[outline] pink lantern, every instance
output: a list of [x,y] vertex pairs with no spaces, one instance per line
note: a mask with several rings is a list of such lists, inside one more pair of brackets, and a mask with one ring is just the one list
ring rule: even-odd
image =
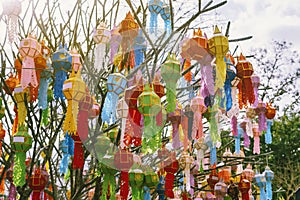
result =
[[203,137],[204,136],[203,133],[202,116],[202,114],[206,112],[207,108],[205,105],[204,100],[204,98],[200,95],[198,95],[192,99],[191,102],[191,109],[194,113],[194,118],[192,134],[192,138],[195,139],[195,138],[198,139]]

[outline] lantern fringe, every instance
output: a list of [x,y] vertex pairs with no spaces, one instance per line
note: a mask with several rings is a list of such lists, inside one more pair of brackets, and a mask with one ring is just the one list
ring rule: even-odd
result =
[[49,122],[48,117],[49,111],[49,107],[48,107],[42,111],[42,119],[43,125],[47,126]]
[[159,200],[165,200],[165,192],[166,190],[164,186],[165,185],[165,181],[163,176],[160,176],[159,184],[158,185],[156,190],[157,190],[159,196]]
[[18,16],[16,15],[10,15],[8,18],[8,22],[7,27],[8,37],[10,44],[14,44],[13,43],[17,38],[17,30],[18,20]]
[[13,178],[15,187],[16,186],[23,186],[26,182],[26,169],[25,171],[26,165],[25,167],[26,153],[24,152],[15,152],[14,163]]
[[258,117],[259,125],[258,129],[260,133],[261,132],[267,130],[267,126],[265,114],[264,112],[260,112]]
[[105,63],[104,64],[104,60],[106,49],[106,44],[102,43],[98,43],[100,44],[97,44],[95,52],[95,62],[94,67],[98,72],[101,71]]
[[150,33],[155,33],[156,35],[157,31],[157,27],[158,15],[156,12],[150,12]]
[[226,111],[229,111],[232,107],[232,102],[231,87],[231,83],[229,79],[226,79],[224,86],[225,95],[226,99]]
[[166,94],[166,98],[168,103],[167,104],[166,110],[168,113],[173,112],[175,111],[176,107],[176,84],[167,84],[166,87],[167,89]]
[[63,131],[65,132],[69,132],[71,134],[75,134],[77,130],[77,118],[79,110],[79,103],[77,101],[69,100],[68,101],[68,105],[67,109],[66,116],[63,126]]
[[253,87],[254,96],[254,100],[253,107],[257,107],[258,105],[258,87]]
[[114,123],[116,119],[115,112],[117,108],[118,100],[118,95],[112,92],[108,92],[106,97],[105,100],[101,115],[101,117],[103,121],[109,123],[107,124],[112,124]]
[[60,169],[59,167],[60,171],[60,175],[67,174],[68,169],[68,165],[70,156],[68,153],[63,153],[62,159],[60,165]]
[[68,154],[72,156],[74,155],[74,141],[69,134],[70,133],[66,133],[66,137],[65,135],[67,141],[68,149]]
[[31,198],[31,200],[40,200],[41,198],[41,192],[37,190],[33,190]]
[[238,134],[237,118],[236,115],[235,117],[234,115],[231,119],[232,132],[233,136],[237,136]]
[[242,134],[243,136],[243,132],[242,128],[239,127],[238,130],[238,135],[234,137],[235,139],[235,152],[236,154],[240,154],[240,139]]
[[58,72],[57,70],[55,74],[54,91],[54,98],[58,100],[59,99],[64,100],[65,98],[62,90],[64,81],[67,80],[67,72],[63,70],[58,70]]
[[267,131],[265,135],[265,143],[267,144],[271,144],[272,142],[271,125],[272,127],[273,121],[274,120],[271,120],[267,119]]
[[256,154],[260,154],[260,137],[259,136],[255,136],[254,138],[254,142],[253,153]]
[[213,166],[215,164],[217,164],[217,160],[216,147],[217,146],[213,145],[210,147],[210,165]]
[[[207,89],[210,95],[214,95],[214,85],[213,70],[212,66],[208,65],[203,65],[201,68],[201,74]],[[204,98],[204,95],[203,96]]]
[[243,131],[244,143],[244,147],[249,148],[250,144],[250,139],[246,131],[244,129]]
[[107,195],[108,191],[110,192],[110,196],[109,200],[116,200],[115,193],[116,186],[116,182],[114,176],[109,175],[111,174],[104,173],[104,179],[102,187],[102,193],[100,199],[101,200],[107,200]]
[[220,141],[220,137],[218,133],[218,127],[217,120],[215,114],[216,113],[211,113],[210,116],[209,125],[211,138],[213,143],[215,144],[218,141]]
[[27,114],[27,110],[25,104],[25,102],[22,102],[17,104],[18,108],[18,124],[20,125],[25,123],[25,121]]
[[260,198],[261,200],[266,199],[267,200],[265,190],[263,186],[258,187],[260,188]]
[[48,95],[47,96],[48,89],[48,82],[46,78],[41,78],[40,81],[39,89],[38,94],[38,104],[41,109],[44,110],[48,107],[48,101],[47,99]]
[[169,36],[171,33],[171,20],[169,19],[164,19],[164,26],[166,34],[166,36]]
[[129,175],[128,171],[121,171],[120,178],[120,192],[121,200],[127,200],[129,192]]
[[197,112],[194,112],[194,115],[192,129],[192,139],[197,139],[202,137],[203,136],[203,132],[202,117],[201,113]]
[[254,95],[254,91],[252,83],[251,78],[245,78],[240,81],[238,85],[239,93],[238,98],[239,96],[239,106],[241,110],[243,107],[243,105],[247,106],[248,104],[248,103],[252,105],[253,104],[255,99]]
[[142,64],[144,60],[144,49],[140,47],[138,47],[134,49],[134,53],[135,57],[134,56],[135,64],[135,68],[136,68]]
[[[78,138],[79,140],[79,141],[74,141],[74,156],[72,166],[73,169],[83,169],[84,165],[84,151],[83,146],[81,141],[80,141],[80,138]],[[79,137],[77,136],[76,136],[75,137]]]
[[245,118],[247,119],[246,127],[246,131],[248,135],[248,136],[253,137],[253,125],[251,121],[251,119],[247,118],[249,119]]
[[172,123],[172,146],[175,150],[176,149],[180,148],[181,144],[180,146],[180,142],[179,127],[179,123]]
[[220,88],[223,88],[226,78],[226,63],[224,61],[223,56],[219,57],[221,56],[216,56],[216,76],[215,87],[215,91]]
[[145,186],[143,187],[144,191],[144,200],[151,200],[150,189],[149,187]]
[[33,58],[29,56],[25,56],[22,62],[22,67],[21,80],[21,84],[23,89],[28,87],[30,85],[35,88],[36,87],[38,86],[37,74],[36,73],[35,67],[34,58]]
[[10,183],[9,191],[8,200],[16,200],[16,192],[17,194],[16,188],[13,182]]
[[272,200],[272,182],[271,181],[267,181],[266,184],[266,200]]

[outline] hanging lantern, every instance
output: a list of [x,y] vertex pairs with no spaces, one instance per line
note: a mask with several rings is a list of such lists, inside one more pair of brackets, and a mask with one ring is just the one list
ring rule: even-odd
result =
[[191,188],[190,176],[190,172],[192,164],[194,161],[193,157],[188,155],[188,153],[184,151],[179,159],[179,165],[182,170],[184,170],[184,183],[186,186],[186,191],[189,192]]
[[165,198],[165,190],[166,192],[165,187],[165,181],[163,176],[160,176],[159,181],[159,183],[156,190],[158,194],[159,198],[159,200],[164,200]]
[[2,155],[2,144],[5,137],[6,132],[3,128],[3,125],[1,121],[0,122],[0,158]]
[[240,192],[241,190],[242,196],[242,198],[243,200],[247,200],[251,199],[249,197],[249,192],[251,185],[250,181],[246,179],[245,179],[242,177],[238,185]]
[[[115,168],[113,157],[112,155],[105,155],[101,161],[100,164],[101,171],[104,175],[103,179],[102,188],[100,199],[103,200],[108,199],[112,200],[115,199],[116,183],[116,179],[115,177],[117,172],[118,172]],[[122,200],[126,200],[124,199],[122,198]]]
[[118,73],[113,73],[108,76],[107,84],[106,82],[107,88],[107,95],[105,99],[104,105],[102,110],[101,117],[103,121],[109,123],[107,124],[111,124],[115,123],[116,118],[115,120],[116,111],[118,103],[119,95],[124,92],[125,89],[127,84],[127,80],[122,74]]
[[254,170],[253,172],[252,167],[249,163],[247,166],[243,171],[242,176],[249,181],[252,182],[253,178],[255,175]]
[[15,186],[23,186],[25,183],[25,174],[26,176],[25,165],[26,153],[31,147],[32,143],[32,139],[30,135],[28,133],[28,129],[24,126],[26,125],[21,125],[18,127],[18,131],[13,137],[12,148],[15,152],[14,163],[14,173],[13,171],[14,182]]
[[110,40],[111,33],[110,32],[107,27],[107,26],[104,22],[100,22],[100,23],[94,31],[93,34],[93,40],[94,40],[96,44],[95,55],[95,60],[94,67],[97,71],[101,71],[101,70],[105,64],[104,58],[105,56],[106,50],[106,46]]
[[13,93],[13,92],[15,88],[19,82],[18,78],[11,73],[10,73],[8,78],[5,80],[5,84],[6,84],[9,90],[6,89],[4,85],[3,87],[3,91],[4,90],[6,94],[10,94]]
[[132,167],[133,163],[133,154],[127,150],[123,149],[119,149],[114,156],[114,164],[117,169],[121,171],[120,180],[120,191],[121,199],[123,200],[127,200],[127,199],[129,192],[129,176],[128,172],[131,167]]
[[213,37],[209,39],[208,44],[209,50],[216,58],[216,77],[215,88],[223,88],[225,80],[226,80],[226,65],[224,61],[224,56],[225,56],[229,49],[228,39],[227,37],[222,35],[221,31],[219,30],[218,26],[215,26],[214,35]]
[[175,152],[172,152],[169,158],[169,159],[166,160],[165,163],[169,163],[162,166],[166,166],[162,169],[166,172],[165,181],[165,193],[164,191],[165,196],[170,198],[174,198],[173,186],[174,182],[175,176],[174,174],[178,171],[179,167],[179,163],[177,159],[176,158]]
[[211,171],[211,172],[208,179],[207,180],[208,184],[213,191],[217,182],[218,184],[219,179],[218,175],[216,171],[216,167],[217,166],[213,165]]
[[217,183],[216,183],[214,188],[215,194],[217,200],[221,199],[225,199],[224,198],[227,193],[227,189],[228,191],[227,185],[222,181],[224,180],[221,180]]
[[48,173],[42,173],[42,171],[39,166],[34,171],[33,175],[29,177],[29,183],[28,181],[29,186],[33,191],[31,198],[33,200],[40,200],[41,198],[41,192],[43,191],[47,184],[49,179]]
[[[161,76],[160,71],[159,71],[155,73],[152,85],[154,89],[154,91],[161,99],[164,95],[165,96],[164,86],[161,82]],[[164,119],[163,121],[163,110],[165,109],[161,109],[157,116],[156,117],[156,124],[159,126],[163,126],[165,121]]]
[[234,58],[229,54],[227,54],[225,58],[226,64],[226,79],[224,84],[224,88],[226,99],[226,111],[229,111],[231,109],[232,105],[231,85],[232,82],[236,76],[236,69],[234,65]]
[[253,105],[253,107],[257,107],[258,105],[258,88],[260,84],[260,77],[257,75],[255,74],[251,76],[252,85],[254,90],[254,95],[255,99]]
[[30,97],[28,88],[25,89],[24,90],[20,84],[18,85],[17,85],[14,91],[14,98],[17,104],[18,112],[18,124],[23,124],[25,123],[25,119],[27,115],[27,110],[25,104],[25,97],[27,102],[28,102]]
[[63,128],[64,132],[67,132],[72,135],[76,133],[77,129],[77,120],[79,109],[79,102],[85,97],[86,93],[86,86],[81,77],[80,69],[76,69],[75,66],[79,66],[78,65],[77,63],[73,65],[73,68],[72,73],[70,77],[70,78],[65,81],[63,87],[63,93],[67,100],[68,100],[68,104],[65,121],[64,120]]
[[168,58],[167,59],[163,65],[161,67],[161,75],[164,80],[166,84],[166,88],[167,90],[166,95],[168,104],[167,105],[166,109],[168,113],[173,112],[176,108],[176,88],[178,79],[181,77],[180,71],[180,64],[179,60],[176,59],[176,55],[174,54],[169,54]]
[[117,109],[118,114],[118,117],[121,118],[121,130],[120,141],[120,145],[121,149],[124,149],[126,145],[125,146],[124,138],[125,140],[124,136],[125,138],[126,121],[128,116],[128,106],[124,98],[123,98],[119,101],[118,106],[118,111]]
[[263,199],[267,199],[267,198],[265,190],[266,183],[266,179],[264,175],[265,174],[259,174],[257,171],[254,177],[256,184],[259,187],[260,191],[260,199],[263,200]]
[[192,140],[192,136],[193,120],[194,114],[192,110],[191,111],[191,107],[190,104],[187,104],[184,109],[184,113],[185,115],[188,119],[188,128],[187,126],[188,138],[190,140]]
[[177,100],[176,107],[175,111],[168,114],[168,121],[170,121],[172,125],[172,146],[175,150],[176,149],[180,148],[180,140],[179,133],[178,131],[181,120],[182,112],[182,107],[181,105]]
[[261,132],[259,132],[258,124],[256,123],[253,124],[253,130],[252,128],[253,132],[254,142],[253,153],[256,154],[260,154],[260,138]]
[[265,114],[266,110],[266,105],[267,104],[263,103],[260,99],[258,105],[255,109],[255,111],[258,116],[258,126],[259,124],[258,131],[261,132],[267,130],[266,118]]
[[270,168],[269,166],[266,166],[265,171],[263,173],[265,177],[266,181],[266,199],[268,200],[272,200],[272,181],[274,178],[274,173]]
[[251,63],[245,59],[245,58],[241,52],[237,65],[236,63],[237,75],[241,80],[239,83],[238,87],[239,91],[238,97],[239,101],[239,105],[240,109],[249,105],[247,104],[253,104],[255,100],[254,91],[252,83],[251,77],[254,71],[253,72],[253,67]]
[[159,0],[150,0],[148,4],[148,8],[150,12],[150,33],[154,33],[157,34],[157,30],[158,14],[161,13],[162,10],[163,2]]
[[204,98],[199,94],[191,100],[191,109],[194,113],[193,122],[193,126],[192,139],[198,139],[203,137],[203,129],[202,118],[202,114],[206,112],[207,108],[205,105],[204,100]]
[[204,138],[199,138],[195,144],[194,146],[197,150],[197,161],[201,164],[202,162],[202,168],[203,166],[203,161],[205,152],[208,148],[207,144],[205,143]]
[[20,55],[23,57],[22,66],[21,80],[20,82],[23,88],[25,88],[29,86],[34,87],[34,88],[38,86],[38,82],[35,67],[34,59],[38,56],[40,56],[42,48],[41,44],[36,40],[35,36],[29,34],[28,37],[22,40],[21,41],[19,49]]
[[74,149],[74,142],[70,135],[67,133],[66,135],[65,133],[64,139],[60,141],[59,145],[59,149],[62,153],[62,159],[60,165],[60,175],[62,176],[66,174],[67,174],[68,170],[69,158],[73,155]]
[[228,192],[227,190],[228,195],[233,199],[231,200],[239,200],[239,196],[238,198],[239,193],[239,189],[237,184],[232,182],[231,183],[228,188]]
[[142,170],[140,169],[131,169],[129,172],[129,183],[132,189],[132,200],[140,200],[144,198],[143,193],[143,188],[144,180],[145,176]]
[[271,125],[272,127],[273,121],[274,116],[275,118],[276,112],[276,108],[271,105],[271,103],[267,103],[266,106],[265,117],[266,115],[267,121],[267,131],[265,135],[265,140],[266,144],[271,144],[272,142]]
[[114,58],[118,51],[120,44],[122,38],[119,32],[119,27],[115,26],[114,26],[110,33],[111,35],[109,45],[110,43],[110,63],[113,64],[114,62]]
[[18,32],[18,19],[20,12],[21,14],[22,8],[21,1],[17,0],[14,0],[10,1],[3,1],[3,11],[2,15],[6,15],[8,17],[7,24],[7,33],[9,41],[12,45],[17,38]]
[[55,76],[54,89],[54,98],[64,100],[65,97],[64,96],[62,91],[63,87],[64,81],[67,80],[67,72],[70,72],[72,68],[72,58],[70,54],[67,49],[67,46],[64,46],[60,45],[58,50],[57,51],[53,53],[52,60],[52,65],[54,69]]
[[170,6],[167,4],[165,3],[164,2],[160,13],[162,18],[164,21],[164,27],[166,34],[166,36],[169,36],[171,33],[171,19]]

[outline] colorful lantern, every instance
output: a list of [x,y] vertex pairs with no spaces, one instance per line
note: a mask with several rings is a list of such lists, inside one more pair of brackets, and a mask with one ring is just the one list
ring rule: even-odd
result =
[[192,140],[192,136],[193,120],[194,114],[192,110],[191,111],[191,107],[190,104],[187,104],[184,109],[184,113],[185,115],[188,119],[188,128],[187,126],[188,138],[190,140]]
[[165,62],[161,67],[161,75],[164,80],[166,84],[166,88],[167,90],[166,95],[168,104],[167,105],[166,109],[168,113],[173,112],[176,108],[176,88],[178,79],[181,77],[180,68],[180,64],[179,60],[176,59],[176,55],[174,54],[169,54],[169,55],[166,61]]
[[127,150],[123,149],[119,149],[114,156],[114,164],[116,168],[117,169],[121,171],[120,180],[120,192],[121,198],[122,200],[126,200],[128,196],[129,192],[129,176],[128,172],[131,167],[132,167],[133,163],[133,154]]
[[202,168],[203,166],[203,161],[202,161],[204,158],[204,154],[205,152],[208,148],[207,144],[205,143],[204,138],[199,138],[195,144],[194,146],[197,150],[197,160],[199,163],[202,162]]
[[2,15],[6,15],[8,17],[7,24],[7,33],[9,41],[11,44],[16,40],[18,33],[17,34],[18,17],[22,10],[21,1],[17,0],[13,0],[11,1],[3,1],[3,11]]
[[216,77],[215,88],[223,88],[225,80],[226,80],[226,65],[224,61],[224,57],[228,51],[229,49],[228,39],[227,37],[222,35],[221,31],[219,30],[218,26],[215,26],[214,35],[213,37],[209,39],[208,44],[209,51],[216,57]]
[[27,114],[27,110],[25,104],[25,97],[27,102],[28,102],[30,97],[29,94],[29,89],[27,88],[25,89],[24,90],[20,84],[18,85],[17,85],[14,91],[14,98],[17,104],[18,110],[18,124],[20,124],[20,125],[25,123],[25,121]]
[[179,163],[177,159],[176,161],[176,157],[175,152],[172,152],[170,158],[165,161],[169,165],[164,165],[166,166],[162,169],[166,172],[165,181],[165,193],[164,191],[165,196],[170,198],[174,198],[173,186],[174,182],[175,176],[174,174],[178,171],[179,167]]
[[2,155],[2,143],[5,137],[6,132],[3,128],[3,125],[1,121],[0,124],[0,158]]
[[34,59],[38,56],[40,56],[42,48],[41,44],[36,40],[35,36],[29,34],[28,37],[22,40],[21,41],[19,49],[20,55],[23,57],[22,66],[21,80],[20,82],[23,88],[25,88],[29,86],[34,87],[34,88],[38,86],[38,82],[36,73]]
[[239,83],[238,87],[239,91],[238,97],[239,101],[239,105],[240,109],[248,106],[248,103],[252,105],[253,104],[255,100],[254,91],[252,83],[251,77],[254,71],[253,72],[253,67],[251,63],[245,59],[245,58],[242,53],[241,53],[237,63],[236,66],[237,71],[237,75],[241,80]]
[[247,166],[243,171],[242,176],[249,181],[252,182],[253,178],[255,175],[254,170],[253,172],[252,167],[249,163]]
[[118,111],[118,117],[121,118],[122,122],[121,120],[121,130],[120,141],[120,145],[121,149],[124,149],[126,145],[125,145],[124,141],[126,125],[126,121],[128,116],[128,106],[124,98],[123,98],[119,101],[118,106],[118,108],[117,113]]
[[260,154],[260,138],[261,132],[259,132],[258,124],[256,123],[253,124],[253,130],[252,128],[253,132],[254,142],[253,153],[256,154]]
[[[165,97],[165,90],[164,86],[161,82],[161,76],[160,71],[159,71],[155,73],[154,78],[152,83],[153,89],[154,87],[154,91],[161,99],[164,95]],[[166,110],[162,109],[161,110],[156,117],[156,124],[159,126],[163,126],[165,121],[164,119],[163,121],[163,111],[165,111]]]
[[26,125],[19,125],[18,130],[18,131],[13,137],[12,148],[15,152],[14,163],[14,173],[13,171],[14,182],[15,186],[22,186],[26,183],[25,176],[26,175],[25,168],[26,152],[31,148],[32,142],[32,138],[28,133],[28,129],[24,126]]
[[256,184],[259,187],[260,191],[260,198],[261,200],[266,199],[267,199],[265,189],[266,183],[266,179],[264,175],[265,174],[259,174],[257,171],[254,177]]
[[118,51],[120,44],[122,38],[119,32],[119,28],[120,27],[114,26],[110,33],[111,35],[109,45],[110,43],[110,61],[112,65],[114,62],[114,58]]
[[72,152],[73,139],[67,134],[66,133],[64,139],[60,141],[59,145],[59,149],[62,153],[62,159],[60,164],[60,168],[59,170],[61,175],[67,174],[68,168],[69,159],[73,151]]
[[242,199],[245,200],[249,200],[249,192],[251,185],[250,181],[246,179],[242,178],[241,179],[238,185],[240,192],[241,190],[242,195]]
[[143,188],[144,180],[145,176],[142,170],[140,169],[131,169],[129,172],[129,183],[132,189],[132,200],[139,200],[143,199],[144,195],[143,194]]
[[255,100],[253,104],[253,107],[257,107],[258,105],[258,88],[260,84],[260,77],[257,75],[255,74],[251,76],[252,84],[254,91]]
[[193,125],[192,139],[198,139],[203,137],[203,129],[202,118],[202,114],[206,112],[207,108],[205,105],[204,100],[204,99],[199,93],[197,96],[192,99],[190,104],[191,108],[192,111],[194,112]]
[[40,167],[37,167],[34,171],[33,175],[31,176],[30,176],[28,184],[29,184],[29,186],[33,191],[31,198],[33,200],[40,200],[41,198],[41,191],[43,191],[47,184],[49,179],[49,177],[48,173],[44,170],[44,174],[43,171]]
[[227,189],[228,191],[227,185],[222,181],[224,180],[220,180],[217,184],[216,182],[214,189],[216,198],[218,200],[224,199],[224,198],[227,193]]
[[180,158],[179,159],[179,165],[182,170],[184,170],[184,174],[185,178],[184,177],[184,182],[186,186],[186,191],[190,191],[191,187],[190,177],[190,173],[191,167],[194,161],[193,157],[188,155],[188,153],[186,152],[182,152],[182,154]]
[[[234,66],[234,58],[229,54],[227,54],[225,58],[226,64],[226,79],[224,84],[224,88],[226,99],[226,111],[229,111],[231,109],[232,105],[231,85],[232,82],[236,76],[236,68]],[[234,97],[235,99],[235,96]]]
[[269,166],[266,166],[265,171],[263,173],[266,179],[266,199],[268,200],[272,200],[272,181],[274,178],[274,173],[270,168]]
[[52,60],[52,65],[54,69],[55,76],[54,89],[54,98],[63,100],[65,98],[62,91],[64,82],[67,78],[67,72],[70,72],[72,68],[72,58],[70,54],[67,49],[67,48],[66,44],[64,47],[61,45],[60,45],[58,50],[57,51],[53,53]]
[[155,189],[158,186],[159,182],[159,178],[157,174],[158,173],[154,173],[156,172],[150,170],[146,170],[146,172],[144,174],[145,179],[144,184],[145,185],[144,189],[145,191],[144,196],[144,200],[151,200],[150,191],[151,190]]
[[218,183],[219,179],[218,175],[216,171],[216,167],[217,166],[213,165],[211,171],[211,172],[208,179],[207,180],[208,184],[213,191],[214,189],[216,184]]
[[266,110],[266,105],[267,104],[263,103],[260,99],[258,105],[255,109],[255,111],[258,116],[258,123],[259,127],[258,127],[259,132],[261,132],[267,130],[266,118],[265,114]]
[[103,121],[109,123],[107,124],[111,124],[115,123],[116,118],[115,120],[116,111],[118,103],[119,95],[124,92],[125,89],[127,84],[127,80],[122,74],[118,73],[113,73],[108,76],[107,84],[106,82],[107,88],[107,96],[106,96],[103,108],[101,115],[101,117]]
[[275,118],[276,112],[276,108],[274,108],[271,104],[267,103],[266,106],[266,110],[265,115],[267,119],[267,131],[265,135],[265,140],[266,144],[271,144],[272,142],[271,125],[272,127],[273,121],[274,116]]
[[164,28],[167,36],[169,36],[171,32],[171,17],[170,6],[167,4],[165,3],[164,2],[160,13],[162,18],[164,21]]
[[175,150],[176,149],[180,148],[180,140],[179,133],[178,131],[181,120],[182,112],[182,107],[181,105],[177,100],[176,107],[175,111],[168,114],[168,121],[170,121],[172,125],[172,146]]
[[95,57],[95,61],[94,66],[97,71],[101,71],[101,70],[105,64],[104,59],[105,54],[106,50],[106,46],[110,40],[111,33],[110,32],[107,27],[107,26],[104,22],[100,22],[100,23],[94,31],[93,34],[93,38],[96,44]]
[[148,8],[150,12],[150,33],[155,33],[156,35],[157,31],[157,28],[158,14],[161,13],[162,10],[163,2],[159,0],[150,0],[148,4]]

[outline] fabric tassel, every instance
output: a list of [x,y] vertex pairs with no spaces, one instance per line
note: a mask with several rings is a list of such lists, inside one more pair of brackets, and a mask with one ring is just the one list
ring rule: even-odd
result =
[[164,19],[164,28],[167,36],[169,36],[171,32],[171,20],[169,19]]
[[235,117],[234,115],[231,119],[232,132],[233,136],[237,136],[238,134],[237,118],[236,115]]
[[259,132],[261,132],[267,130],[267,125],[266,118],[264,112],[260,112],[258,117],[259,127]]
[[112,92],[108,92],[106,97],[105,100],[104,105],[101,116],[102,120],[108,123],[108,124],[112,124],[115,123],[116,118],[115,113],[117,106],[119,96],[116,93]]
[[254,136],[254,142],[253,153],[256,154],[260,154],[260,137],[258,136]]
[[239,126],[238,131],[238,135],[234,137],[235,139],[235,153],[239,155],[240,153],[240,139],[243,133],[242,127],[241,129]]
[[240,81],[238,85],[239,93],[239,106],[241,110],[243,106],[243,105],[247,105],[248,103],[252,105],[253,104],[255,100],[251,78],[245,78]]
[[129,175],[128,171],[121,171],[120,180],[120,190],[121,200],[126,200],[128,199],[129,189]]
[[[115,194],[116,186],[116,182],[115,177],[111,174],[107,172],[105,172],[104,175],[102,189],[102,193],[100,197],[100,200],[116,200]],[[108,193],[110,194],[108,199],[107,195]]]
[[68,168],[68,164],[70,156],[68,152],[68,142],[66,138],[61,142],[60,147],[61,152],[62,150],[62,159],[61,161],[59,171],[60,169],[60,175],[67,174]]
[[155,34],[157,33],[157,29],[158,15],[157,13],[153,11],[154,12],[150,12],[150,33],[155,33]]
[[173,149],[176,149],[180,148],[181,144],[180,146],[180,136],[178,131],[179,129],[179,123],[172,123],[172,145]]
[[63,100],[65,99],[64,95],[62,91],[64,81],[67,80],[67,72],[63,70],[59,70],[55,72],[55,76],[54,89],[54,97],[57,101],[59,99]]
[[250,144],[250,139],[245,129],[243,127],[242,129],[244,141],[244,147],[249,148]]
[[231,88],[231,83],[230,79],[226,79],[224,86],[225,95],[226,99],[226,111],[229,111],[231,109],[232,105],[232,101]]
[[192,197],[194,194],[194,189],[193,188],[195,187],[195,183],[194,176],[193,174],[190,174],[190,180],[191,190],[190,188],[189,193]]
[[49,122],[48,118],[49,112],[49,107],[46,108],[46,109],[42,111],[42,122],[44,126],[47,126]]
[[168,103],[166,109],[168,113],[173,112],[176,108],[176,84],[172,83],[171,84],[168,80],[166,83],[167,92],[166,90],[166,98]]
[[47,100],[48,94],[47,94],[48,92],[48,84],[49,84],[47,79],[45,78],[41,78],[40,81],[38,96],[38,104],[41,109],[44,110],[48,107],[48,98]]
[[251,119],[247,118],[249,119],[246,119],[247,123],[246,124],[246,131],[249,137],[253,137],[253,127]]
[[267,119],[267,131],[265,135],[265,143],[267,144],[271,144],[272,142],[271,125],[272,127],[273,121],[274,120],[271,120]]
[[216,113],[212,112],[211,111],[210,116],[209,123],[210,133],[212,141],[214,144],[218,141],[220,141],[220,137],[218,133],[218,126],[216,117]]
[[84,159],[84,151],[83,146],[80,138],[77,133],[76,135],[72,135],[72,137],[74,141],[74,155],[72,164],[72,168],[75,169],[83,169],[85,160]]
[[41,192],[37,190],[33,190],[31,197],[31,200],[40,200],[41,198]]
[[95,54],[95,62],[94,64],[95,68],[98,72],[102,70],[104,65],[105,65],[104,60],[105,53],[106,49],[106,44],[104,43],[99,43],[98,45],[97,43]]
[[[211,65],[203,65],[205,66],[201,66],[201,74],[203,79],[208,92],[209,92],[210,95],[214,95],[215,91],[214,90],[214,82],[213,73],[213,69]],[[206,97],[203,94],[201,95],[204,97]]]
[[63,128],[64,132],[69,132],[70,134],[75,133],[76,133],[77,129],[77,118],[79,110],[79,103],[76,101],[68,100],[68,105],[66,115],[66,117],[64,121]]
[[144,200],[151,200],[150,190],[151,189],[145,186],[143,187],[144,191]]
[[17,186],[23,186],[26,182],[26,169],[25,171],[26,165],[25,167],[26,153],[24,152],[15,152],[14,163],[13,178],[14,176],[14,185]]
[[21,84],[23,88],[27,88],[30,85],[35,88],[36,87],[38,86],[38,82],[36,73],[35,68],[34,58],[33,58],[29,56],[25,56],[22,62],[22,67],[21,80]]
[[215,145],[214,145],[210,147],[210,165],[213,166],[215,164],[217,164],[217,160],[216,147]]
[[266,199],[268,200],[272,200],[272,182],[271,181],[267,181],[266,184]]
[[261,187],[259,187],[260,191],[260,200],[266,199],[267,200],[266,195],[266,193],[264,187],[259,186]]
[[110,63],[113,64],[114,62],[114,58],[118,51],[122,38],[118,31],[119,31],[118,27],[115,26],[111,31],[111,36],[109,44],[110,44]]
[[216,55],[216,76],[215,87],[215,91],[220,88],[223,88],[224,86],[224,85],[226,78],[226,62],[225,64],[223,56],[220,56]]
[[9,191],[8,200],[16,200],[16,195],[17,193],[16,188],[13,182],[11,182],[10,185]]

